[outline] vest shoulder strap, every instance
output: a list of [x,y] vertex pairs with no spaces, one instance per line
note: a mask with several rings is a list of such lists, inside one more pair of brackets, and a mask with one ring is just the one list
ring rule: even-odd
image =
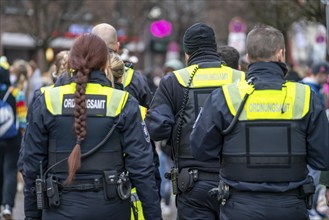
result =
[[125,67],[125,71],[123,75],[122,83],[124,87],[125,88],[131,84],[129,83],[131,83],[134,72],[134,69],[132,68],[128,68],[126,69]]
[[144,122],[147,112],[148,109],[143,106],[139,105],[139,109],[141,114],[142,119]]
[[[88,83],[86,89],[86,97],[88,101],[88,96],[96,95],[100,95],[105,97],[106,103],[106,114],[98,116],[103,116],[114,117],[120,114],[126,103],[129,95],[127,92],[100,85],[101,84]],[[44,91],[44,95],[47,109],[51,114],[56,115],[63,115],[63,109],[64,95],[70,95],[74,96],[76,88],[76,83],[72,83],[66,85],[57,87],[49,88]],[[74,103],[73,106],[74,108]],[[88,105],[87,108],[88,110]]]
[[55,85],[51,85],[49,86],[45,86],[40,88],[40,92],[43,94],[45,91],[46,90],[50,88],[53,88],[54,86]]
[[[221,67],[211,68],[202,68],[198,69],[194,77],[192,82],[190,88],[197,88],[214,87],[218,87],[224,85],[229,84],[236,81],[244,80],[245,76],[244,72],[232,69],[232,68],[222,65]],[[189,81],[192,73],[197,66],[198,65],[192,65],[190,66],[173,72],[179,83],[182,87],[187,87]]]
[[253,86],[248,84],[245,80],[240,82],[224,86],[223,87],[223,91],[226,102],[232,115],[235,116],[245,94],[250,94],[242,112],[238,120],[256,120],[263,119],[286,120],[301,119],[309,112],[310,104],[310,89],[309,87],[299,83],[289,82],[283,84],[282,90],[254,90]]

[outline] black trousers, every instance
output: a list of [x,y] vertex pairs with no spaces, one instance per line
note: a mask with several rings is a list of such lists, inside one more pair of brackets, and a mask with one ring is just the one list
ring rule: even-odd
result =
[[17,161],[18,159],[21,140],[21,135],[16,136],[16,137],[0,142],[0,204],[7,204],[14,207],[15,198],[17,189]]
[[219,214],[220,206],[218,201],[212,198],[208,195],[208,191],[213,188],[218,186],[218,181],[197,181],[191,191],[187,192],[181,194],[176,197],[178,217],[179,220],[199,220],[203,219],[212,220],[219,220]]
[[61,197],[61,205],[57,208],[51,208],[44,210],[42,215],[42,219],[49,220],[101,220],[105,219],[126,220],[130,220],[130,212],[131,214],[130,205],[130,200],[123,201],[118,197],[112,200],[104,200],[104,191],[99,191],[95,192],[91,191],[82,191],[78,192],[74,191],[67,192],[63,191]]
[[296,196],[289,195],[285,196],[281,194],[276,195],[256,194],[249,193],[247,194],[235,194],[230,197],[224,206],[221,206],[220,217],[221,215],[221,220],[281,220],[285,219],[294,220],[305,220],[309,219],[307,210],[305,202],[303,199],[300,199]]

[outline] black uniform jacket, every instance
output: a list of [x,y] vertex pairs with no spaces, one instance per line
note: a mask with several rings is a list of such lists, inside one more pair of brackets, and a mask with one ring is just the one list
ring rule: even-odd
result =
[[[182,85],[180,85],[176,77],[173,73],[168,73],[160,82],[159,88],[157,90],[151,104],[150,108],[147,113],[145,121],[149,130],[150,134],[152,140],[157,141],[164,140],[168,139],[170,141],[174,134],[172,134],[175,124],[178,123],[177,119],[177,115],[181,108],[183,102],[185,89]],[[194,160],[190,160],[182,162],[189,165],[180,164],[184,167],[191,166],[205,169],[205,171],[210,172],[218,172],[217,158],[212,158],[205,163]],[[217,67],[221,65],[218,57],[210,55],[209,56],[199,57],[194,58],[188,65],[198,64],[202,69],[204,65],[207,68]]]
[[[120,141],[122,146],[122,150],[125,155],[124,161],[126,170],[129,171],[129,175],[133,185],[137,188],[138,195],[143,205],[144,215],[146,219],[161,219],[161,212],[159,204],[159,199],[154,177],[153,155],[151,146],[145,125],[142,121],[138,103],[136,99],[129,95],[127,102],[120,115],[120,121],[119,116],[113,117],[114,122],[118,122],[117,129],[120,136]],[[30,109],[28,128],[25,136],[24,143],[23,166],[24,180],[26,185],[24,190],[25,198],[25,215],[28,217],[41,217],[41,211],[37,210],[35,190],[35,180],[39,173],[39,163],[41,160],[45,171],[48,161],[48,130],[54,122],[54,116],[48,111],[46,107],[44,95],[40,94],[36,99]],[[98,72],[91,72],[89,83],[97,83],[106,86],[111,86],[110,81],[106,78],[104,73]],[[92,175],[87,178],[93,178]],[[62,128],[65,129],[73,129],[71,128]],[[97,127],[96,130],[101,128]]]
[[[195,124],[191,137],[191,145],[193,154],[196,159],[203,161],[211,160],[220,157],[224,138],[221,132],[229,126],[233,118],[226,103],[222,89],[220,88],[213,91],[207,100],[202,111],[199,115],[198,119]],[[307,163],[313,168],[319,170],[324,170],[329,169],[329,126],[326,114],[317,96],[312,92],[311,94],[310,109],[306,116],[302,120],[303,130],[307,130],[305,134],[307,145]],[[264,86],[276,83],[285,83],[284,74],[286,67],[282,63],[270,62],[258,62],[250,65],[247,75],[247,79],[254,78],[254,82],[262,83]],[[311,180],[308,178],[300,182],[280,183],[254,183],[225,180],[229,185],[239,190],[258,191],[267,191],[282,192],[299,187],[301,185]],[[259,140],[265,143],[267,140]]]
[[137,99],[140,105],[144,107],[149,108],[150,104],[152,100],[152,93],[147,83],[147,82],[140,73],[135,70],[134,71],[133,76],[131,81],[130,84],[124,89],[130,94]]

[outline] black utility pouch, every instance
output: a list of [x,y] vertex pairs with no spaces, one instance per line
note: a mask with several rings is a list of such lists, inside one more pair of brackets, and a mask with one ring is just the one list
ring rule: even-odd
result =
[[302,195],[304,196],[307,209],[312,209],[313,203],[313,195],[315,192],[315,186],[313,182],[311,183],[302,185],[301,187]]
[[50,176],[46,181],[46,187],[48,200],[48,204],[50,208],[58,208],[60,205],[60,196],[58,187],[58,183],[57,179],[53,176]]
[[110,200],[114,199],[117,195],[117,189],[118,175],[116,170],[111,170],[109,171],[104,171],[104,183],[103,181],[104,187],[104,192],[105,200]]
[[192,174],[189,172],[189,168],[183,168],[178,175],[178,187],[181,192],[186,192],[190,191],[193,187],[194,186],[194,182]]

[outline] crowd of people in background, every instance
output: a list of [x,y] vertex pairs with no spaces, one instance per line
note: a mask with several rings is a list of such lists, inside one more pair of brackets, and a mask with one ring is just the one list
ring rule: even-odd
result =
[[[16,103],[15,109],[19,125],[19,133],[8,141],[0,140],[0,201],[2,205],[2,214],[6,217],[12,215],[12,210],[15,205],[15,199],[17,180],[17,173],[18,169],[16,164],[18,159],[21,139],[25,129],[27,109],[29,105],[33,102],[34,92],[44,86],[50,85],[54,83],[54,79],[59,77],[67,67],[67,60],[69,55],[69,51],[63,51],[58,53],[53,63],[47,72],[42,72],[34,60],[28,61],[18,58],[11,63],[8,62],[5,56],[1,56],[0,61],[0,88],[4,91],[10,87],[14,88],[13,92]],[[319,63],[315,63],[306,68],[298,68],[298,64],[290,65],[290,69],[285,79],[303,83],[309,85],[319,98],[326,109],[329,109],[329,63],[324,61]],[[165,178],[165,173],[169,172],[172,165],[171,154],[170,149],[166,148],[166,141],[155,142],[160,159],[160,172],[162,180],[161,187],[161,194],[162,200],[161,204],[163,215],[171,215],[175,206],[172,201],[172,189],[170,181]],[[183,59],[172,59],[168,60],[161,66],[148,67],[146,71],[140,70],[139,72],[154,95],[163,76],[170,72],[181,69],[185,66]],[[324,197],[324,188],[319,185],[319,172],[311,170],[311,173],[314,177],[317,188],[316,200],[310,214],[315,219],[320,218],[329,217],[329,211],[326,205]],[[244,59],[234,48],[222,45],[218,49],[219,55],[226,65],[236,69],[246,71],[247,66]],[[113,54],[112,61],[113,68],[112,72],[114,76],[122,74],[124,66],[122,58]]]

